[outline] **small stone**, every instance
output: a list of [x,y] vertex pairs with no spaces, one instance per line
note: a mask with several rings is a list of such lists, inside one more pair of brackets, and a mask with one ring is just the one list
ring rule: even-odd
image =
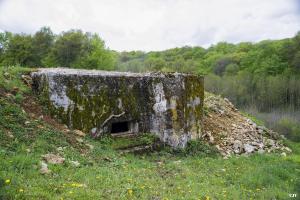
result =
[[282,151],[281,156],[286,157],[287,156],[285,152],[283,152]]
[[63,148],[62,147],[58,147],[57,150],[58,151],[63,151]]
[[285,150],[290,153],[293,151],[288,147],[285,147]]
[[219,145],[215,145],[216,149],[220,151],[222,150]]
[[87,148],[88,146],[90,150],[93,150],[94,148],[94,146],[90,144],[86,144]]
[[255,149],[255,147],[249,144],[244,144],[244,149],[246,153],[252,153]]
[[285,140],[287,138],[283,135],[280,135],[281,139]]
[[259,129],[257,130],[258,134],[263,134],[265,132],[261,129]]
[[214,137],[212,136],[210,130],[209,132],[208,130],[207,135],[209,139],[209,143],[212,144],[214,144],[215,140],[214,142]]
[[238,140],[235,140],[233,144],[233,149],[234,153],[239,154],[242,152],[242,142]]
[[275,141],[271,139],[267,139],[266,141],[266,145],[269,146],[274,146],[275,145]]
[[230,157],[228,155],[227,155],[222,158],[226,160]]
[[76,141],[80,143],[83,143],[83,139],[81,138],[76,137]]
[[41,163],[41,167],[40,172],[42,174],[47,174],[51,173],[51,170],[48,169],[48,166],[45,162],[41,161],[40,165]]
[[74,133],[79,136],[81,137],[85,137],[87,135],[85,133],[79,130],[73,130],[73,134]]
[[179,164],[183,161],[180,160],[178,160],[173,162],[176,164]]
[[9,138],[14,138],[14,135],[9,131],[8,130],[7,134]]
[[158,166],[165,164],[163,162],[159,161],[155,163],[157,163],[157,165],[160,165]]
[[65,133],[70,133],[70,129],[66,128],[64,128],[63,131]]
[[80,165],[81,164],[77,161],[70,161],[71,164],[75,167],[79,167]]
[[37,125],[37,128],[42,129],[45,127],[41,125]]
[[62,164],[65,160],[64,158],[58,155],[53,154],[49,153],[51,154],[46,154],[42,156],[44,160],[48,163],[55,164]]
[[97,128],[92,128],[91,130],[91,134],[94,135],[96,134],[97,130]]

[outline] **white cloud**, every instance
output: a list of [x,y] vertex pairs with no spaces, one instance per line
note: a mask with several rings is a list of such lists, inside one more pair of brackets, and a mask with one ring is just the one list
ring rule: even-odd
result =
[[121,50],[160,50],[177,46],[192,45],[205,46],[222,41],[234,42],[247,41],[257,41],[265,39],[276,39],[290,37],[300,30],[300,18],[299,5],[296,0],[182,0],[71,0],[0,0],[0,29],[16,32],[33,33],[43,26],[50,26],[54,32],[58,33],[72,28],[77,28],[85,31],[96,32],[105,40],[107,45],[112,49]]

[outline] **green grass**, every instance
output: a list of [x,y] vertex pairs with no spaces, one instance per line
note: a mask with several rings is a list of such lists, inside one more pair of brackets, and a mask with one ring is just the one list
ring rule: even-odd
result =
[[[283,157],[276,154],[253,155],[248,157],[233,157],[226,160],[215,154],[214,149],[202,143],[192,143],[189,149],[184,152],[174,152],[167,150],[141,155],[126,154],[122,155],[112,147],[128,143],[128,141],[94,140],[87,136],[82,143],[73,143],[69,136],[58,131],[41,121],[29,118],[27,114],[22,111],[19,100],[14,97],[0,97],[0,199],[110,199],[209,199],[249,199],[290,199],[288,195],[293,192],[300,196],[300,143],[285,141],[287,145],[293,149],[293,154]],[[39,174],[41,155],[48,153],[60,153],[67,161],[61,165],[49,165],[52,174],[45,175]],[[0,87],[5,87],[8,92],[15,86],[22,88],[20,94],[30,93],[30,89],[23,85],[19,78],[21,73],[30,71],[27,69],[18,68],[10,70],[11,78],[8,85],[4,85],[4,77],[0,75]],[[80,162],[80,167],[75,167],[70,164],[71,160]],[[92,144],[95,148],[90,151],[85,144]],[[59,151],[57,147],[63,147],[64,151]],[[146,136],[145,141],[150,140]]]

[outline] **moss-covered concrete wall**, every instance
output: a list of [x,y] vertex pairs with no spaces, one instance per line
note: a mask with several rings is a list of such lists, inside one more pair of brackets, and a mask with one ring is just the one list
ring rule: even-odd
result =
[[47,105],[52,115],[66,124],[71,128],[78,129],[91,133],[93,137],[98,137],[104,134],[110,134],[112,123],[126,121],[130,123],[130,131],[134,133],[140,133],[151,132],[156,134],[160,137],[162,141],[174,147],[184,147],[188,140],[200,137],[202,124],[203,90],[203,77],[188,74],[172,73],[165,74],[161,73],[139,73],[111,72],[91,70],[80,70],[56,68],[48,69],[40,69],[36,72],[32,73],[33,81],[33,89],[39,94],[45,105]]

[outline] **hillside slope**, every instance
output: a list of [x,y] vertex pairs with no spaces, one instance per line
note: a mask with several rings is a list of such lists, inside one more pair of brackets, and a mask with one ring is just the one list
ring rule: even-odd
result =
[[[271,139],[275,144],[262,149],[271,152],[267,154],[260,154],[254,153],[250,156],[233,156],[229,158],[228,154],[235,152],[234,141],[238,140],[242,143],[237,154],[244,154],[245,144],[249,144],[248,137],[256,137],[261,128],[255,127],[253,123],[238,112],[225,100],[209,94],[206,100],[205,125],[206,139],[214,145],[210,146],[202,142],[194,142],[184,151],[173,151],[167,148],[162,150],[139,155],[129,154],[122,154],[114,149],[132,142],[125,139],[117,140],[108,137],[101,140],[94,140],[77,131],[71,131],[48,116],[32,93],[30,87],[30,80],[26,75],[32,70],[24,68],[0,68],[0,199],[251,199],[287,199],[290,193],[299,193],[300,183],[300,145],[286,140],[281,142],[293,150],[290,154],[288,149],[267,134],[273,133],[265,129],[262,135],[265,140]],[[245,130],[252,130],[251,134],[239,134],[240,126]],[[221,151],[225,159],[213,150],[216,145]],[[150,141],[151,137],[144,137],[142,141]],[[280,154],[276,153],[277,145],[280,150]],[[257,140],[265,145],[264,140]],[[280,155],[283,150],[286,155]]]

